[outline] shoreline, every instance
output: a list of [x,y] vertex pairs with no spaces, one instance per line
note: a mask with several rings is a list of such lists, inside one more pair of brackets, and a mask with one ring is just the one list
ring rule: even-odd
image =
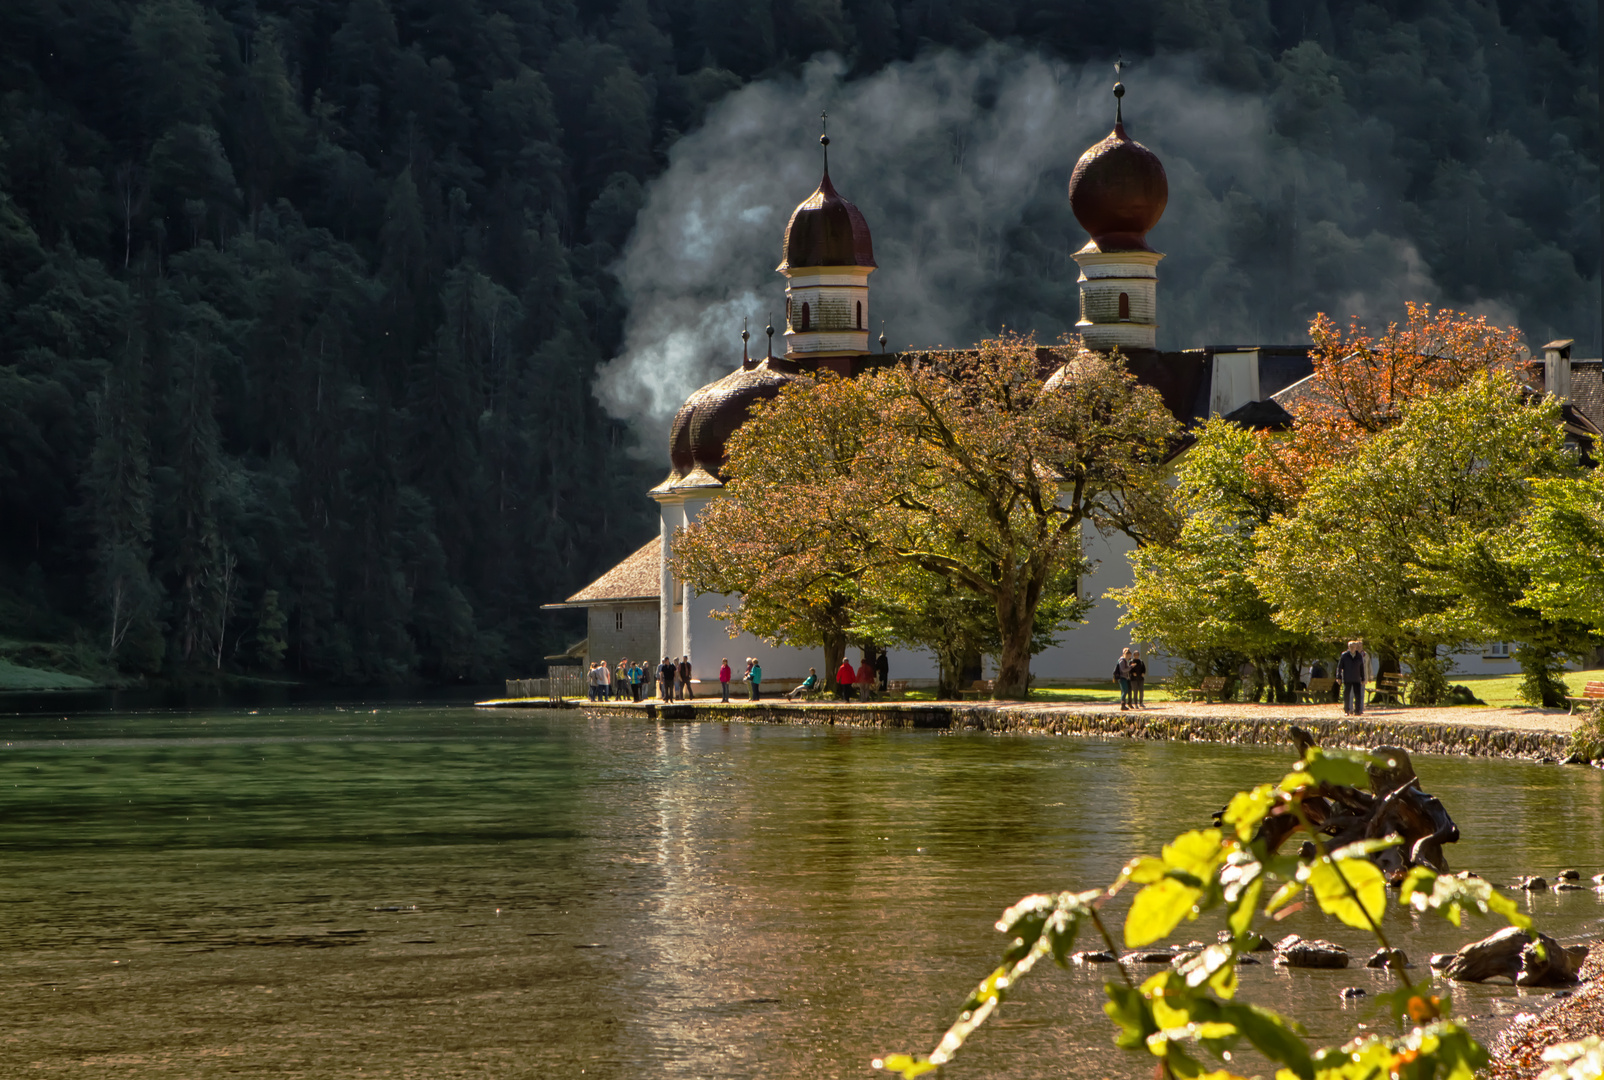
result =
[[1476,716],[1463,715],[1468,709],[1402,707],[1376,708],[1363,717],[1346,717],[1336,705],[1299,706],[1166,703],[1128,712],[1101,703],[909,702],[851,703],[718,702],[710,701],[626,703],[503,698],[474,703],[477,708],[559,709],[683,722],[780,723],[877,728],[906,728],[1172,741],[1218,742],[1245,745],[1287,745],[1294,724],[1311,731],[1323,745],[1354,746],[1395,745],[1412,752],[1557,762],[1569,755],[1569,733],[1580,718],[1541,710],[1476,708]]
[[1490,1060],[1486,1073],[1488,1080],[1532,1080],[1545,1070],[1549,1064],[1541,1060],[1541,1051],[1559,1043],[1577,1041],[1588,1035],[1604,1034],[1604,955],[1604,944],[1592,942],[1593,948],[1580,973],[1580,982],[1567,996],[1559,999],[1535,1014],[1523,1012],[1506,1022],[1499,1034],[1487,1044]]

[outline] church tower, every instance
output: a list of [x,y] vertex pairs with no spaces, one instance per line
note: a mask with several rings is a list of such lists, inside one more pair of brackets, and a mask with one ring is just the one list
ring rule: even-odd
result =
[[786,277],[785,359],[799,362],[814,358],[868,353],[868,276],[876,267],[869,228],[861,212],[835,190],[828,172],[828,135],[821,135],[820,142],[825,147],[824,174],[818,189],[794,209],[784,235],[782,261],[776,269]]
[[1122,118],[1123,83],[1117,81],[1113,91],[1116,97],[1116,122],[1111,134],[1080,157],[1069,184],[1069,198],[1074,215],[1092,238],[1074,257],[1081,268],[1081,316],[1076,328],[1088,348],[1104,351],[1117,347],[1127,350],[1156,348],[1156,265],[1164,256],[1147,245],[1145,235],[1161,218],[1168,198],[1167,178],[1162,164],[1150,150],[1126,136]]

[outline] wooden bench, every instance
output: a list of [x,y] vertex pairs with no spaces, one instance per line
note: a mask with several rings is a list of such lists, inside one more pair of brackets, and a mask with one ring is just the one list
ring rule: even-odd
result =
[[1300,693],[1300,699],[1305,703],[1311,704],[1320,703],[1329,703],[1333,698],[1337,682],[1336,678],[1315,678],[1309,680],[1308,684]]
[[1191,700],[1196,701],[1198,696],[1202,696],[1206,703],[1212,703],[1213,696],[1218,695],[1223,699],[1227,680],[1225,676],[1206,676],[1199,687],[1182,690]]
[[973,698],[988,698],[992,695],[994,683],[992,679],[976,679],[969,688],[960,692],[965,699]]
[[1604,681],[1588,681],[1581,696],[1567,696],[1566,700],[1570,702],[1570,712],[1573,716],[1577,704],[1583,703],[1592,705],[1604,701]]
[[1392,703],[1400,705],[1404,704],[1404,696],[1413,677],[1397,672],[1384,672],[1377,675],[1372,694],[1372,703],[1379,703],[1388,698]]

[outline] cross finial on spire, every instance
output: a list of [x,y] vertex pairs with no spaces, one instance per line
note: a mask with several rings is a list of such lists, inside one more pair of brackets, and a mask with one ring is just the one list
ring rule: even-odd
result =
[[882,354],[886,352],[887,338],[885,331],[885,320],[882,320],[882,330],[878,340],[882,350]]
[[827,125],[828,115],[827,111],[821,110],[821,135],[819,139],[820,144],[823,148],[824,162],[824,170],[827,175],[828,172],[828,148],[830,141],[827,132]]
[[748,348],[749,332],[747,318],[743,317],[743,329],[741,333],[741,338],[743,342],[743,367],[749,362]]
[[772,360],[772,341],[774,333],[774,328],[772,322],[772,312],[770,312],[768,325],[766,327],[766,333],[768,340],[768,358]]
[[1122,101],[1125,91],[1121,76],[1124,65],[1122,55],[1115,61],[1116,81],[1113,88],[1113,92],[1116,98],[1116,126],[1122,125]]

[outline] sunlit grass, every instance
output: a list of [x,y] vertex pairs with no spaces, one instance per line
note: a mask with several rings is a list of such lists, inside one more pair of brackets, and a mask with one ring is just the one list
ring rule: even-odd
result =
[[[1461,676],[1456,673],[1450,673],[1449,678],[1452,683],[1465,685],[1490,706],[1499,707],[1526,707],[1526,703],[1520,700],[1518,692],[1522,677],[1519,673],[1508,675]],[[1592,669],[1565,673],[1564,679],[1573,695],[1580,695],[1587,682],[1604,680],[1604,669]]]

